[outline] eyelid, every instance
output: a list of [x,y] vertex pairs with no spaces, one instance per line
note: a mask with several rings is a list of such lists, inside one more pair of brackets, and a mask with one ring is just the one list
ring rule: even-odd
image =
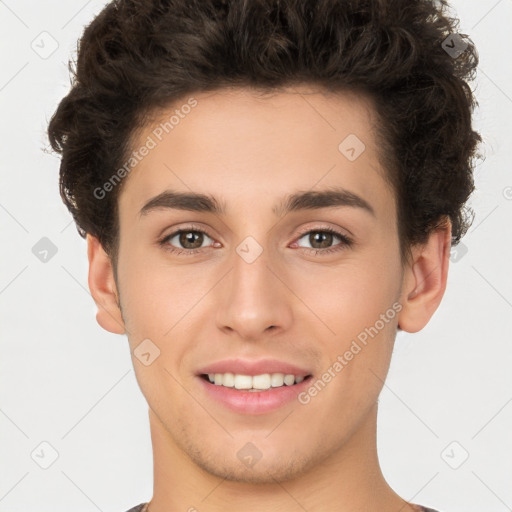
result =
[[[327,231],[336,234],[345,238],[352,241],[352,235],[348,234],[348,230],[336,227],[336,229],[328,225],[316,225],[312,226],[308,226],[300,230],[297,235],[295,239],[299,238],[308,233],[318,231]],[[347,234],[344,233],[346,230]]]
[[181,232],[192,231],[202,232],[208,236],[213,239],[214,237],[212,236],[207,228],[203,226],[192,222],[183,226],[173,227],[169,233],[164,235],[163,233],[167,231],[167,228],[163,230],[158,236],[159,239],[166,239],[175,235]]

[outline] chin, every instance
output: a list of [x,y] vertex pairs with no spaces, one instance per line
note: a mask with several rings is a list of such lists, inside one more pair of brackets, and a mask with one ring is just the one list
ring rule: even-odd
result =
[[194,458],[194,462],[205,471],[217,477],[231,482],[251,484],[273,484],[293,480],[306,473],[313,462],[303,458],[293,458],[285,456],[276,457],[272,460],[264,460],[264,456],[250,468],[236,458],[235,460],[228,460],[224,453],[221,460],[215,460],[215,458]]

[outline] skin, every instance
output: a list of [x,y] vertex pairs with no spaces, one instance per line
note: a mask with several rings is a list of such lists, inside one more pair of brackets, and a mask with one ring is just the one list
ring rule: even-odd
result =
[[[375,120],[370,99],[347,93],[335,95],[304,87],[283,89],[272,96],[260,97],[251,89],[226,89],[194,95],[199,104],[130,172],[119,196],[120,241],[116,282],[110,260],[96,238],[88,234],[89,286],[98,307],[97,320],[105,330],[128,336],[137,381],[147,401],[154,456],[154,489],[150,512],[197,510],[204,511],[357,511],[402,512],[414,509],[391,489],[381,473],[376,448],[377,400],[388,370],[397,327],[409,332],[421,331],[438,307],[446,287],[451,227],[449,222],[432,234],[426,244],[412,248],[413,259],[403,267],[400,261],[394,193],[385,179],[372,129]],[[376,322],[396,302],[402,310],[306,405],[295,400],[273,412],[255,416],[236,413],[209,399],[199,385],[195,372],[208,363],[235,356],[251,359],[272,357],[312,369],[315,377],[321,376],[350,346],[359,333]],[[292,212],[278,218],[272,209],[285,195],[297,191],[320,190],[339,185],[364,198],[374,209],[375,215],[351,206]],[[167,189],[211,194],[226,204],[226,215],[161,208],[140,217],[139,211],[148,200]],[[166,251],[157,241],[192,222],[206,232],[199,254],[179,255]],[[354,243],[328,255],[314,254],[307,248],[330,248],[342,243],[336,236],[324,247],[299,231],[306,228],[318,231],[328,226],[352,237]],[[357,134],[367,149],[352,163],[337,148],[349,134]],[[132,353],[146,337],[158,347],[161,355],[146,367]],[[249,235],[264,248],[260,256],[249,265],[235,249]],[[249,441],[263,454],[255,466],[245,467],[236,454]],[[133,148],[141,146],[160,120],[173,115],[175,104],[139,132]],[[188,250],[186,246],[176,237],[171,240],[177,249]]]

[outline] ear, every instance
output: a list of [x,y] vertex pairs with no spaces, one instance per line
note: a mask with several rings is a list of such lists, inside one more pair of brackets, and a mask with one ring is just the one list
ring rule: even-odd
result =
[[447,218],[445,224],[431,233],[426,243],[412,248],[412,260],[405,269],[401,299],[402,309],[398,317],[398,326],[404,331],[412,333],[417,332],[424,328],[438,307],[444,294],[446,287],[451,245],[451,220]]
[[120,309],[117,289],[115,283],[112,264],[110,258],[105,251],[97,238],[87,233],[87,239],[89,267],[88,284],[94,300],[98,308],[96,318],[99,325],[107,331],[117,334],[125,334],[125,328]]

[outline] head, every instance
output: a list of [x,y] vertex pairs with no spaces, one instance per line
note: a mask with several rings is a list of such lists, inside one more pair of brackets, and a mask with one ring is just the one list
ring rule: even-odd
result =
[[[444,292],[450,246],[458,243],[472,221],[466,202],[473,190],[472,161],[481,137],[470,126],[475,101],[468,83],[477,65],[477,53],[471,42],[456,59],[441,46],[456,29],[456,20],[448,16],[446,1],[317,1],[277,0],[241,1],[129,0],[111,2],[86,29],[81,40],[71,91],[61,102],[49,125],[50,144],[62,155],[60,190],[82,236],[88,236],[91,291],[98,305],[98,322],[108,331],[128,334],[137,378],[155,418],[181,451],[209,472],[235,480],[264,481],[271,470],[275,478],[292,478],[335,453],[371,417],[387,371],[397,328],[413,333],[423,328],[437,308]],[[268,437],[284,410],[242,414],[208,401],[200,371],[212,363],[235,358],[250,360],[273,358],[301,367],[310,379],[300,398],[285,407],[294,414]],[[256,467],[247,468],[236,454],[249,441],[264,455]],[[147,367],[135,356],[136,349],[147,338],[160,355]]]

